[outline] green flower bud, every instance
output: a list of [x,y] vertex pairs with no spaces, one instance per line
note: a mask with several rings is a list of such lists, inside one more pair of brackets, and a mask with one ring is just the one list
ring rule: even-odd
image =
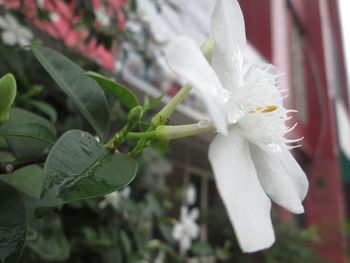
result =
[[129,112],[128,117],[128,123],[132,126],[136,124],[141,121],[143,114],[143,110],[141,106],[136,106]]
[[0,81],[0,123],[2,123],[8,120],[9,118],[9,113],[12,105],[15,99],[17,90],[16,80],[12,74],[7,74],[1,78]]
[[201,48],[202,52],[208,61],[210,63],[211,63],[214,49],[216,45],[216,41],[214,37],[215,36],[210,35],[206,41],[204,43]]

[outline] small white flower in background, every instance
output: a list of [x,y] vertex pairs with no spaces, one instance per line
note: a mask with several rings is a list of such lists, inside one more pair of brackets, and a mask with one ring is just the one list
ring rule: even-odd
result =
[[187,205],[193,205],[196,201],[197,193],[196,188],[194,184],[190,183],[187,188],[186,191],[186,199]]
[[95,16],[97,21],[102,25],[100,26],[104,26],[106,27],[111,25],[111,19],[110,14],[106,11],[105,7],[101,6],[103,7],[101,7],[94,11]]
[[160,251],[154,261],[154,263],[164,263],[165,258],[165,254],[164,251]]
[[191,248],[192,240],[197,239],[199,236],[200,229],[198,224],[196,222],[199,216],[199,210],[196,208],[191,209],[191,211],[189,211],[187,206],[182,206],[181,208],[180,221],[177,222],[174,226],[172,233],[173,238],[177,241],[179,242],[180,250],[183,254]]
[[99,208],[102,209],[106,208],[109,204],[114,210],[118,210],[122,201],[129,198],[131,193],[131,188],[129,187],[127,187],[120,191],[116,191],[105,196],[105,199],[99,203]]
[[217,186],[227,210],[241,248],[244,252],[254,252],[271,246],[275,239],[273,228],[270,215],[271,205],[270,197],[273,201],[294,213],[304,213],[301,201],[305,198],[308,188],[308,181],[304,173],[289,151],[289,143],[295,142],[284,137],[290,130],[285,123],[289,118],[287,115],[290,111],[284,108],[282,95],[277,82],[278,75],[273,71],[275,67],[266,65],[252,66],[247,72],[243,72],[244,50],[246,46],[245,26],[240,6],[236,0],[218,0],[212,15],[211,30],[216,42],[211,64],[206,59],[197,45],[191,39],[184,37],[179,37],[170,42],[166,51],[167,60],[171,68],[180,76],[191,84],[201,95],[212,119],[219,133],[210,145],[209,157],[215,176]]
[[60,14],[56,12],[53,12],[49,14],[49,17],[50,21],[55,22],[53,23],[57,23],[60,19],[61,18]]
[[2,41],[5,45],[12,46],[16,45],[23,46],[29,45],[31,40],[33,39],[33,34],[30,30],[23,26],[19,24],[18,20],[15,17],[8,13],[6,13],[5,16],[0,16],[0,27],[2,31],[1,37]]
[[37,4],[38,7],[43,8],[45,3],[45,0],[36,0]]

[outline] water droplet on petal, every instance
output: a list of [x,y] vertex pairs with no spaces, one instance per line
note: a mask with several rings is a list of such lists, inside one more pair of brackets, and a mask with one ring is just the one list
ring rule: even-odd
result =
[[230,92],[226,89],[224,89],[220,91],[220,97],[222,98],[225,103],[229,101],[230,96]]
[[198,122],[197,125],[199,128],[204,128],[208,126],[209,121],[207,120],[202,120]]
[[234,103],[230,103],[230,104],[228,107],[228,114],[227,112],[228,122],[232,124],[233,124],[237,123],[240,119],[244,117],[245,111],[245,109],[243,105],[239,103],[233,102]]
[[275,143],[269,143],[268,145],[269,149],[273,152],[279,152],[281,153],[282,151],[281,146]]

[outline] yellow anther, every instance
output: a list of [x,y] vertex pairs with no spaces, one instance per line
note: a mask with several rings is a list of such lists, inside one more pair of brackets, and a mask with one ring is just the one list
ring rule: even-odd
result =
[[279,107],[275,105],[270,105],[265,107],[261,110],[261,112],[266,113],[274,111]]
[[275,111],[278,107],[279,106],[273,105],[268,105],[270,106],[260,107],[261,106],[256,107],[256,110],[261,112],[263,113],[267,113]]

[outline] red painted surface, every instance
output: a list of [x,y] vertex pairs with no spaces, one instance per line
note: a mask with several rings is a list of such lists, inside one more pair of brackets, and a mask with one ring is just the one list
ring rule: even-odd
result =
[[[296,10],[291,16],[297,19],[302,27],[305,58],[304,65],[306,72],[306,79],[308,110],[308,121],[299,132],[304,132],[305,136],[305,141],[309,147],[310,163],[303,167],[309,176],[310,188],[305,204],[305,216],[306,224],[317,224],[322,241],[317,247],[320,254],[325,258],[329,258],[338,262],[346,262],[346,255],[342,252],[346,247],[346,243],[339,233],[340,224],[345,217],[345,210],[344,195],[341,178],[341,173],[338,156],[339,149],[337,141],[334,106],[330,90],[335,87],[327,87],[327,75],[324,48],[333,48],[326,45],[323,38],[325,28],[322,28],[321,21],[319,1],[313,1],[295,0]],[[292,86],[292,90],[296,88]]]
[[273,60],[272,59],[271,25],[271,15],[270,0],[240,0],[239,2],[244,16],[246,28],[246,32],[248,41],[259,50],[259,52],[269,61]]
[[[248,40],[267,58],[279,67],[288,76],[281,82],[283,86],[290,89],[290,107],[295,108],[297,104],[296,83],[293,77],[292,30],[293,26],[297,27],[302,35],[303,65],[304,69],[307,104],[307,122],[298,121],[300,126],[294,131],[294,137],[305,137],[301,151],[297,156],[308,176],[310,184],[310,189],[305,202],[306,213],[303,217],[306,225],[314,224],[318,226],[322,241],[316,248],[322,256],[339,262],[346,262],[346,256],[342,251],[346,248],[346,243],[339,233],[340,222],[345,218],[345,204],[338,155],[338,148],[333,101],[329,92],[332,87],[327,87],[327,79],[323,38],[324,29],[321,24],[319,0],[307,1],[303,0],[279,1],[244,0],[240,2],[244,13]],[[340,39],[340,32],[336,1],[328,1],[327,9],[330,15],[335,42],[339,58],[343,59],[343,51]],[[339,72],[342,84],[342,97],[347,100],[345,72],[344,62],[340,61]],[[279,209],[280,216],[287,220],[291,220],[291,215],[283,209]]]

